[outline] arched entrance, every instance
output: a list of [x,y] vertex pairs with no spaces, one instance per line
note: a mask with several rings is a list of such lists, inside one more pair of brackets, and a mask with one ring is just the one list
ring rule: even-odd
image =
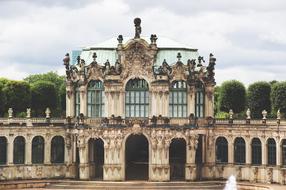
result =
[[170,145],[169,154],[170,173],[170,180],[185,180],[185,173],[186,155],[186,143],[184,139],[173,139]]
[[126,180],[148,180],[148,173],[149,153],[148,141],[147,138],[143,135],[131,135],[127,138],[125,146],[125,172]]
[[93,179],[98,180],[102,180],[103,178],[103,174],[104,156],[104,142],[100,139],[90,139],[89,142],[89,155],[90,173],[90,178]]

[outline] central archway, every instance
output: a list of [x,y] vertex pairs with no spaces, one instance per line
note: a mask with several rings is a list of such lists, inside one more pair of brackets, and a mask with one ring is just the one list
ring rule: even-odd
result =
[[125,170],[126,180],[148,180],[149,175],[148,174],[149,153],[149,146],[147,138],[143,135],[131,135],[127,138],[125,146]]

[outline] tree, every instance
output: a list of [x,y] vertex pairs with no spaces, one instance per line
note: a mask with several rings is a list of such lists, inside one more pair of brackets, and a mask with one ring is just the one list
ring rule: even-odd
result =
[[277,112],[278,109],[280,109],[280,112],[284,113],[285,115],[286,111],[286,82],[278,82],[280,83],[276,83],[272,86],[271,93],[271,98],[273,106],[274,111]]
[[20,81],[16,81],[10,80],[12,81],[6,81],[3,88],[3,91],[6,97],[5,110],[8,110],[9,107],[13,108],[14,113],[26,112],[26,108],[30,107],[31,97],[31,93],[29,84],[26,82]]
[[63,115],[63,114],[65,110],[65,106],[64,107],[62,105],[64,104],[65,105],[65,97],[63,99],[63,94],[62,89],[64,88],[65,90],[65,77],[63,76],[59,76],[57,73],[53,72],[49,72],[44,74],[39,74],[31,75],[25,78],[24,80],[30,83],[30,85],[33,85],[39,81],[45,81],[50,82],[55,85],[55,87],[57,95],[56,99],[57,105],[55,109],[53,110],[53,114],[54,116],[58,116]]
[[252,115],[252,117],[257,118],[261,118],[262,116],[261,112],[265,109],[269,114],[271,111],[271,102],[270,98],[271,90],[271,85],[267,82],[255,82],[248,87],[247,97],[248,103],[248,105],[251,111]]
[[5,111],[5,107],[4,109],[5,106],[6,98],[5,94],[3,90],[4,86],[3,83],[2,85],[0,81],[0,116],[3,116]]
[[242,112],[245,108],[246,100],[246,91],[244,86],[241,82],[234,80],[230,80],[232,81],[227,81],[222,84],[220,88],[219,103],[220,112],[221,111],[227,112],[231,109],[236,113]]
[[61,85],[59,93],[60,97],[60,102],[61,110],[62,114],[65,113],[66,107],[66,85],[64,84],[62,84],[62,87]]
[[32,109],[34,112],[36,116],[43,116],[46,108],[49,107],[51,110],[55,110],[57,108],[58,102],[58,98],[57,90],[54,84],[48,81],[40,81],[36,82],[31,85],[32,99],[31,103],[32,107]]

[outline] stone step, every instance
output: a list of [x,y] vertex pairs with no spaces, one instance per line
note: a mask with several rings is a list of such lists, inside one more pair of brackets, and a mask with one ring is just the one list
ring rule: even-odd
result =
[[67,181],[65,182],[53,183],[47,186],[45,189],[82,189],[86,190],[90,189],[97,190],[129,190],[150,189],[169,190],[174,189],[178,190],[182,189],[183,190],[187,189],[192,190],[222,190],[224,186],[224,184],[223,183],[215,182],[105,182],[85,181]]

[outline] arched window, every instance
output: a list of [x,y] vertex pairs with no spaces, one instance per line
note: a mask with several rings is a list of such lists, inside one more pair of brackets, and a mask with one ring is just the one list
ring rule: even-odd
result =
[[252,163],[254,165],[261,165],[262,163],[262,151],[261,142],[259,138],[253,138],[251,143],[251,147]]
[[20,136],[19,136],[15,138],[14,141],[13,158],[13,163],[16,164],[24,164],[25,160],[25,141],[24,137]]
[[228,161],[228,143],[226,139],[227,138],[222,137],[218,137],[216,141],[216,162],[219,163],[227,163]]
[[268,154],[267,155],[268,161],[268,165],[276,165],[276,143],[274,139],[272,138],[271,138],[267,140],[267,150]]
[[200,82],[197,84],[196,85],[195,103],[195,116],[199,118],[200,118],[204,117],[204,111],[205,113],[204,109],[205,95],[204,85]]
[[285,168],[286,164],[286,139],[283,139],[282,142],[282,147],[281,145],[282,151],[282,166],[284,166]]
[[74,96],[75,100],[75,116],[79,116],[80,114],[80,93],[79,86],[77,83],[75,86],[75,90],[74,88],[75,92],[75,98]]
[[176,81],[174,82],[173,82],[170,89],[169,100],[169,116],[172,117],[187,117],[187,86],[185,81]]
[[125,113],[126,117],[148,117],[149,103],[149,91],[148,84],[145,80],[141,79],[133,79],[129,80],[126,86],[125,107]]
[[93,80],[89,82],[87,90],[87,116],[90,117],[94,118],[101,117],[104,115],[104,87],[102,82],[98,80]]
[[32,143],[32,161],[33,165],[34,163],[36,164],[43,163],[44,161],[44,138],[41,136],[37,136],[33,138]]
[[64,153],[65,149],[64,144],[64,138],[60,136],[57,136],[53,137],[53,138],[51,142],[51,163],[64,163]]
[[0,165],[3,165],[7,163],[7,141],[6,137],[0,137]]
[[244,164],[245,162],[245,142],[243,138],[239,137],[235,139],[234,144],[234,162],[238,164]]

